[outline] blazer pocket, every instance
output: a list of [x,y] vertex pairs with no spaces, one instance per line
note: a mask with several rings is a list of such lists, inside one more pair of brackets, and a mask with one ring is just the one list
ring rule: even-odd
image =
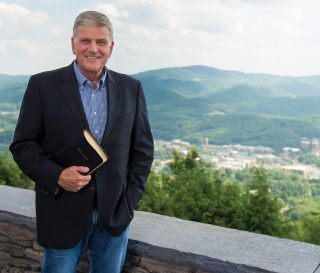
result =
[[134,215],[134,208],[132,204],[132,202],[128,197],[126,193],[126,188],[123,184],[123,191],[125,199],[126,206],[130,217],[132,219]]

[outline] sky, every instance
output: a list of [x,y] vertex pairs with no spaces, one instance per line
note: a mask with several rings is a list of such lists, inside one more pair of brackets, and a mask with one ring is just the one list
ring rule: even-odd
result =
[[249,73],[261,73],[297,76],[320,75],[320,0],[118,0],[114,1],[52,0],[0,0],[0,74],[32,74],[65,66],[71,63],[74,58],[71,49],[72,28],[75,17],[84,10],[95,10],[105,13],[113,24],[115,45],[113,54],[107,65],[110,69],[120,72],[130,74],[161,68],[195,65],[204,65],[221,69],[242,71]]

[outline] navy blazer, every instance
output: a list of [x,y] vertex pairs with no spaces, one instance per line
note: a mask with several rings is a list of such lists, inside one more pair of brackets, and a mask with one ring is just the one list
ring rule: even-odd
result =
[[142,87],[139,81],[129,76],[108,70],[107,89],[108,110],[107,123],[101,144],[109,156],[109,161],[96,171],[93,177],[93,181],[76,193],[66,191],[58,198],[53,198],[59,176],[64,168],[53,160],[54,156],[66,146],[82,136],[82,130],[88,126],[81,100],[76,79],[72,65],[60,69],[31,76],[23,100],[17,125],[10,149],[16,162],[25,174],[35,181],[36,199],[37,233],[39,244],[44,247],[53,248],[71,248],[80,240],[92,209],[94,194],[92,185],[96,185],[97,205],[103,224],[107,231],[114,235],[118,235],[128,226],[134,215],[134,208],[139,202],[144,192],[153,159],[153,139],[149,123],[146,104]]

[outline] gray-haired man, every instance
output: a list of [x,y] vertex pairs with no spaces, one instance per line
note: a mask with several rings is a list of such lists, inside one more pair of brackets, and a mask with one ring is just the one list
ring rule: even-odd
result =
[[[72,50],[76,58],[72,64],[63,68],[31,76],[23,101],[13,141],[10,148],[14,158],[20,167],[36,184],[36,203],[38,243],[44,247],[44,256],[42,266],[42,273],[74,273],[84,251],[89,250],[91,273],[120,273],[124,263],[128,237],[128,228],[134,213],[134,208],[139,202],[143,194],[153,158],[153,141],[149,123],[144,95],[140,82],[126,75],[117,73],[106,68],[106,64],[112,53],[114,44],[112,26],[108,18],[103,14],[93,11],[87,11],[80,14],[75,20],[72,41]],[[78,142],[82,135],[83,129],[88,129],[109,155],[109,161],[91,175],[85,175],[89,168],[82,166],[64,165],[57,160],[67,146]]]

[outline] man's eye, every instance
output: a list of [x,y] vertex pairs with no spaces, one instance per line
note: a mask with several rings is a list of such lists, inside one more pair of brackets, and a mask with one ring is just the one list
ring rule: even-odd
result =
[[83,44],[87,44],[91,41],[87,40],[81,40],[81,43]]
[[97,44],[100,45],[107,45],[107,41],[103,41],[105,40],[101,41],[97,41]]

